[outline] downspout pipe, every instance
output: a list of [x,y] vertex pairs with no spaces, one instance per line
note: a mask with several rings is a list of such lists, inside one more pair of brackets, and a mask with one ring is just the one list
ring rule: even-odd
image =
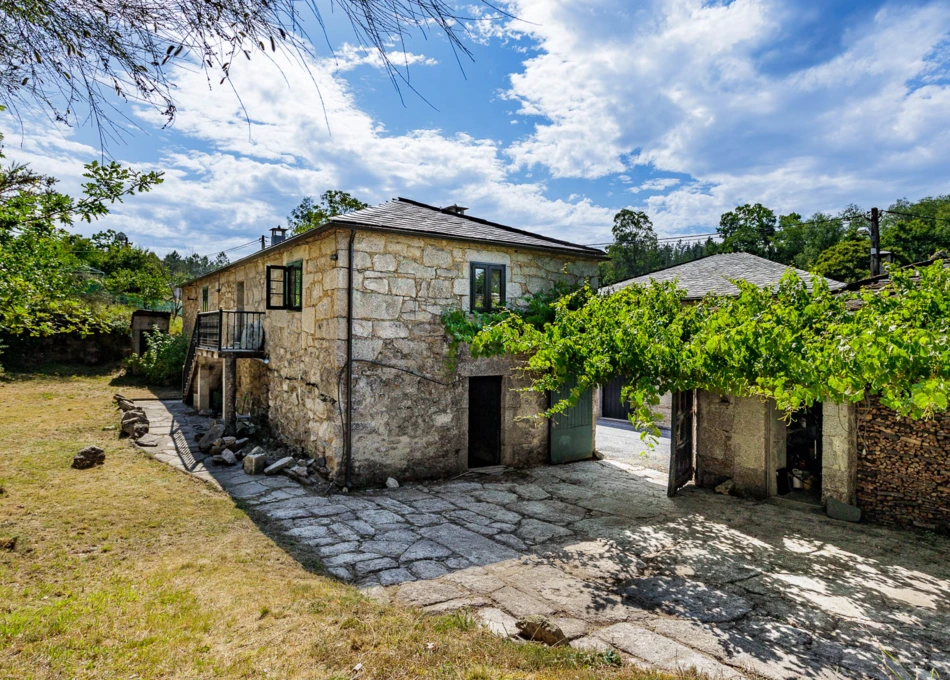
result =
[[353,279],[355,230],[351,230],[348,243],[347,266],[347,322],[346,345],[346,412],[345,435],[345,486],[349,489],[352,484],[352,398],[353,332]]

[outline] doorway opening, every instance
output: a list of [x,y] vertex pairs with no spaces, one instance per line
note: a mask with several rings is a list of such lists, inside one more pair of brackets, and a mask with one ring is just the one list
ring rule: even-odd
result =
[[469,377],[469,404],[468,427],[469,438],[468,457],[468,468],[474,468],[498,465],[501,463],[501,394],[502,380],[501,376]]
[[814,504],[821,504],[822,463],[822,403],[816,403],[810,407],[805,407],[794,413],[788,425],[786,439],[786,465],[777,470],[777,493],[789,499]]

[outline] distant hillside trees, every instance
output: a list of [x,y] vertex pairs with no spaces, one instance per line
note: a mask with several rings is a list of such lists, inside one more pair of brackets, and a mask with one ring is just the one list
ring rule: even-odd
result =
[[[606,284],[642,275],[673,265],[716,253],[747,252],[837,280],[851,282],[866,278],[870,273],[870,240],[866,232],[870,223],[868,213],[854,204],[835,215],[819,212],[806,219],[796,212],[778,216],[773,210],[758,203],[742,205],[722,215],[715,240],[710,239],[704,242],[665,244],[657,238],[649,217],[641,211],[622,209],[615,217],[613,231],[614,243],[606,248],[610,259],[602,265],[601,280]],[[927,260],[941,252],[950,252],[950,195],[924,198],[916,202],[900,200],[881,213],[881,249],[891,251],[898,265]]]

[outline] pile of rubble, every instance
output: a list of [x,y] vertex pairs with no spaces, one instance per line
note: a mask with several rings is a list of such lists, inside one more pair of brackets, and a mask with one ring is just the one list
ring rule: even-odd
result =
[[199,450],[209,455],[213,464],[232,466],[241,463],[246,474],[251,475],[263,474],[268,475],[283,474],[305,485],[312,485],[327,479],[328,471],[325,459],[315,459],[300,455],[285,455],[283,451],[274,452],[266,450],[261,446],[250,447],[250,437],[225,436],[225,426],[221,423],[214,423],[206,433],[196,435]]
[[114,395],[114,399],[119,409],[122,413],[120,430],[134,440],[138,440],[144,436],[149,432],[149,421],[143,409],[136,406],[131,400],[118,393]]

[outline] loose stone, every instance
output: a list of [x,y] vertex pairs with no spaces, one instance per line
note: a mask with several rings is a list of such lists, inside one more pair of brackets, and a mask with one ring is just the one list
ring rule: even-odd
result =
[[279,473],[285,469],[291,466],[295,463],[295,459],[289,456],[281,459],[264,469],[264,475],[274,475]]

